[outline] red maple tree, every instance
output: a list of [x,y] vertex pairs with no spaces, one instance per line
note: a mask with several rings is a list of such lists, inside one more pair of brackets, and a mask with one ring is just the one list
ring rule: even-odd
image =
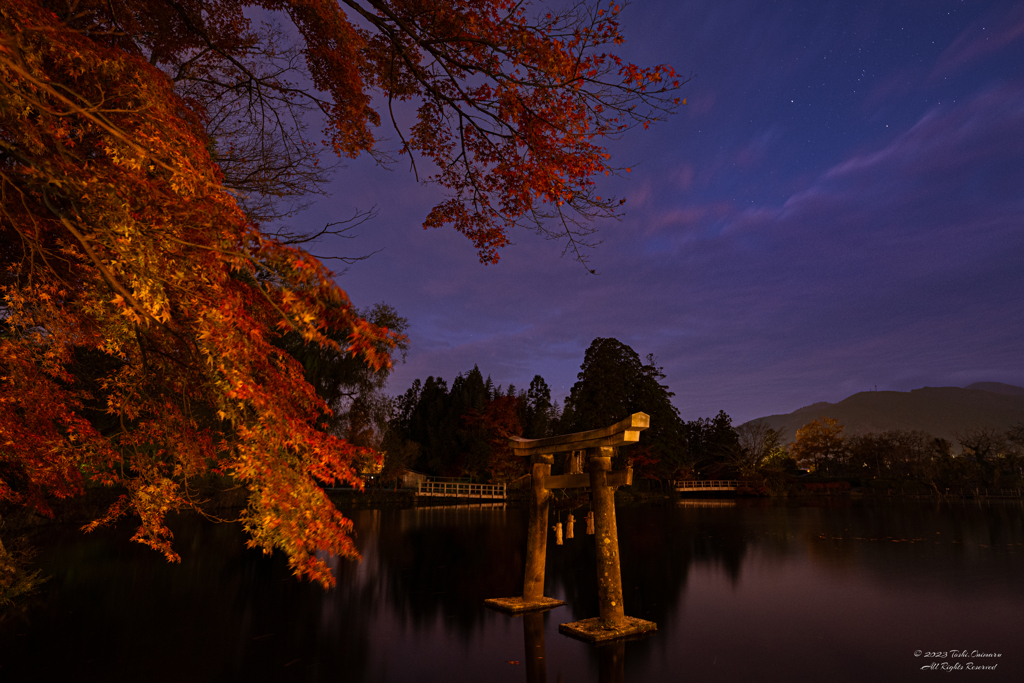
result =
[[[340,157],[376,152],[374,131],[385,111],[401,135],[400,155],[423,155],[439,169],[433,177],[448,193],[423,222],[425,228],[449,224],[472,239],[483,262],[495,262],[513,227],[523,225],[565,236],[576,251],[591,229],[587,219],[614,213],[619,202],[596,195],[594,178],[613,172],[602,139],[657,119],[674,106],[678,79],[669,67],[638,68],[604,50],[620,41],[617,5],[576,4],[563,11],[533,13],[528,4],[503,0],[262,0],[1,0],[0,9],[0,498],[49,512],[48,498],[79,495],[88,483],[124,486],[127,492],[92,528],[130,512],[142,519],[134,538],[176,559],[165,518],[171,511],[197,507],[189,483],[208,472],[226,473],[248,488],[249,504],[243,518],[253,546],[285,551],[296,574],[330,585],[334,580],[318,551],[356,557],[348,522],[324,495],[323,484],[361,482],[351,464],[366,451],[317,426],[326,405],[304,378],[302,367],[278,342],[288,332],[338,354],[356,354],[373,369],[386,368],[400,335],[364,321],[324,266],[286,237],[260,228],[259,220],[287,214],[271,207],[277,197],[302,197],[320,181],[317,143],[307,135],[302,113],[322,114],[325,142]],[[252,26],[253,9],[279,14],[295,28],[294,45],[282,44],[289,30]],[[416,122],[405,131],[395,123],[394,102],[416,105]]]
[[508,483],[524,475],[527,469],[527,461],[514,455],[509,444],[510,437],[521,435],[523,431],[520,418],[522,397],[510,394],[506,395],[499,394],[486,401],[482,411],[471,410],[462,417],[467,427],[481,430],[486,436],[487,445],[490,451],[487,463],[487,469],[490,473],[492,483]]

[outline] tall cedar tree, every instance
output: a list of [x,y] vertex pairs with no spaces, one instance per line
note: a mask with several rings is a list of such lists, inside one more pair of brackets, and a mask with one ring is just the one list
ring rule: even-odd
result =
[[[290,332],[335,354],[353,354],[373,369],[386,368],[400,335],[364,320],[316,258],[261,229],[256,221],[282,215],[259,197],[298,197],[318,188],[316,141],[304,136],[303,110],[322,114],[325,143],[341,158],[376,152],[374,128],[403,101],[416,108],[416,122],[399,133],[399,154],[422,155],[439,171],[432,177],[448,194],[426,217],[424,228],[450,225],[473,241],[483,262],[495,262],[515,225],[561,234],[573,248],[586,241],[588,218],[615,213],[618,203],[596,195],[594,178],[612,172],[602,139],[656,119],[674,106],[678,81],[669,67],[638,68],[608,53],[606,46],[620,43],[617,6],[576,5],[534,16],[528,4],[507,1],[265,0],[1,0],[0,5],[0,467],[0,501],[12,501],[49,513],[48,498],[79,495],[87,484],[121,485],[129,492],[91,527],[133,512],[142,520],[134,538],[177,560],[164,519],[173,510],[197,507],[188,483],[211,471],[230,474],[250,491],[244,522],[254,547],[284,550],[295,573],[331,585],[334,580],[318,551],[356,557],[348,521],[333,508],[321,484],[361,482],[351,463],[363,450],[324,431],[317,421],[327,408],[280,340]],[[284,29],[253,29],[244,9],[257,6],[294,24],[297,43],[283,46]]]
[[650,414],[651,425],[641,438],[644,450],[644,460],[660,462],[659,472],[667,475],[680,465],[686,452],[684,424],[671,400],[673,393],[659,382],[666,376],[650,354],[645,364],[633,349],[613,338],[595,338],[587,350],[578,377],[567,399],[560,430],[563,434],[605,427],[639,411]]

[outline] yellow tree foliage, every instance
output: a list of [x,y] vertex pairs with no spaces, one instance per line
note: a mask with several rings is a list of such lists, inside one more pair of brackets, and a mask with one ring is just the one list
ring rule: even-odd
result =
[[[254,220],[272,213],[245,206],[245,193],[300,196],[316,179],[317,157],[301,126],[278,125],[299,101],[323,115],[325,143],[341,157],[374,152],[375,103],[418,102],[417,122],[401,135],[403,154],[426,156],[439,170],[434,178],[449,194],[426,218],[425,227],[449,224],[473,240],[483,261],[494,262],[511,226],[554,218],[570,241],[580,237],[577,220],[614,211],[615,203],[594,195],[593,177],[613,171],[600,139],[655,119],[676,101],[667,94],[679,85],[670,67],[638,68],[601,49],[620,42],[616,6],[573,5],[564,12],[529,16],[527,5],[506,0],[341,0],[0,0],[0,501],[13,501],[49,513],[49,498],[79,495],[87,484],[120,485],[128,492],[90,529],[131,512],[141,520],[134,538],[177,560],[164,518],[172,511],[197,507],[189,483],[209,472],[228,474],[248,488],[249,502],[243,518],[254,547],[284,550],[295,573],[330,585],[334,580],[318,552],[356,557],[348,522],[327,499],[322,486],[343,482],[363,486],[353,464],[373,454],[322,429],[325,405],[281,342],[287,334],[336,354],[353,354],[373,369],[387,368],[401,335],[365,321],[315,257],[265,233]],[[299,44],[290,50],[276,44],[282,34],[253,29],[245,9],[279,12],[297,29]],[[304,89],[282,75],[303,73],[314,87]]]
[[[0,14],[0,176],[2,260],[0,278],[0,497],[49,513],[47,497],[80,495],[87,483],[125,486],[127,493],[92,528],[131,511],[141,520],[134,538],[177,560],[164,519],[173,510],[196,507],[188,483],[209,471],[229,474],[249,489],[249,503],[243,519],[254,546],[284,549],[296,573],[329,584],[333,578],[317,551],[355,557],[347,521],[328,500],[322,486],[339,482],[362,485],[350,464],[363,450],[316,428],[316,419],[327,407],[305,381],[301,365],[273,343],[288,330],[337,352],[359,354],[371,367],[387,367],[396,336],[361,319],[326,269],[306,253],[268,239],[250,222],[221,183],[199,115],[177,96],[170,80],[150,63],[69,26],[67,20],[33,3],[5,3]],[[345,349],[330,337],[339,329],[349,333]]]
[[832,418],[823,417],[815,420],[797,430],[794,441],[790,448],[790,454],[800,465],[818,472],[829,472],[832,465],[842,461],[846,452],[846,445],[842,434],[844,427]]

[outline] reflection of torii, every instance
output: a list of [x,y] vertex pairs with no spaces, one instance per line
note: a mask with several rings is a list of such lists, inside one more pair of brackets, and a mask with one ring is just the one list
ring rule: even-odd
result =
[[[485,603],[499,610],[514,613],[549,609],[566,603],[543,595],[545,573],[548,511],[553,489],[590,487],[595,521],[599,617],[560,625],[559,631],[594,643],[655,631],[656,623],[625,616],[623,605],[614,498],[615,488],[632,483],[632,469],[611,472],[611,459],[615,446],[639,442],[639,432],[649,427],[650,417],[640,411],[609,427],[567,435],[529,440],[513,437],[509,442],[516,456],[530,457],[532,466],[524,589],[522,597],[488,599]],[[589,461],[589,473],[550,475],[555,454],[585,450]]]
[[[546,614],[542,611],[523,612],[524,648],[524,665],[527,683],[547,683],[545,635],[544,618]],[[620,639],[602,645],[599,649],[599,675],[598,680],[602,683],[624,683],[624,671],[625,641]],[[559,673],[558,680],[562,680]]]

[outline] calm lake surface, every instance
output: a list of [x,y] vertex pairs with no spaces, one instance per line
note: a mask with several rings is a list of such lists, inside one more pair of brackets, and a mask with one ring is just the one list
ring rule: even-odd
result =
[[511,617],[484,608],[484,598],[521,595],[526,511],[514,508],[459,507],[352,511],[363,561],[335,563],[339,587],[328,592],[292,579],[283,560],[245,549],[238,526],[183,518],[175,527],[181,565],[170,565],[154,552],[129,542],[129,526],[87,536],[73,529],[51,529],[36,537],[39,564],[51,577],[31,604],[0,619],[0,681],[453,681],[872,681],[935,680],[1024,681],[1024,502],[933,502],[835,499],[791,502],[712,500],[618,509],[626,614],[658,622],[658,631],[645,639],[603,649],[559,635],[558,624],[597,615],[593,537],[580,533],[560,547],[549,537],[546,594],[570,603],[533,618]]

